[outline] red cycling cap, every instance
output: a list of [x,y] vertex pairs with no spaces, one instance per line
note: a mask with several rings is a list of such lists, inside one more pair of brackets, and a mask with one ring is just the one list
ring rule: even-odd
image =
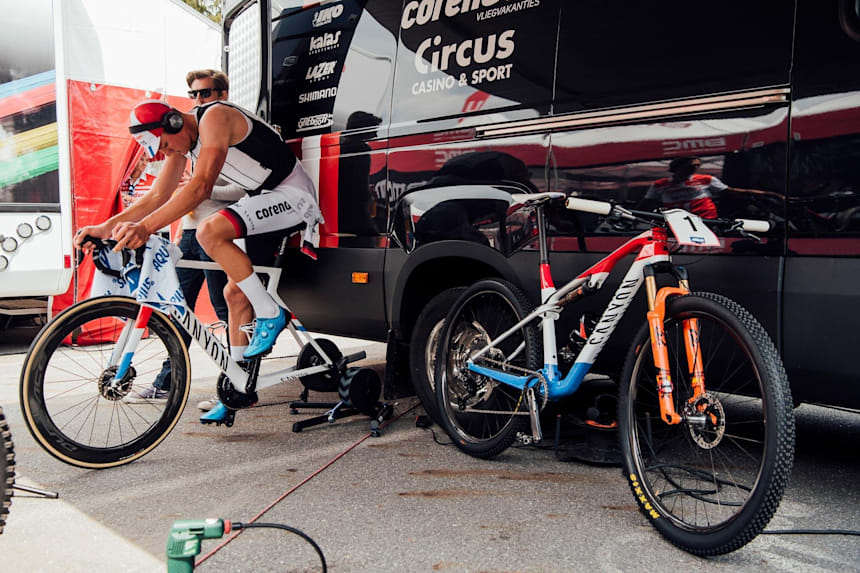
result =
[[153,158],[158,154],[160,145],[160,138],[163,131],[162,119],[172,108],[161,100],[147,100],[137,104],[130,113],[129,122],[129,130],[135,139],[143,148],[149,158]]

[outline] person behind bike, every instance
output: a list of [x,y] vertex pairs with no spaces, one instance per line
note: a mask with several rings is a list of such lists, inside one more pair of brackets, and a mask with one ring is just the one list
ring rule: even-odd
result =
[[[148,100],[137,104],[131,113],[129,130],[150,157],[162,151],[167,159],[150,192],[128,208],[99,225],[83,227],[75,238],[75,247],[83,247],[85,235],[118,241],[115,250],[142,247],[154,231],[176,220],[208,199],[219,176],[246,189],[247,196],[206,218],[198,227],[197,238],[206,252],[228,275],[228,283],[225,289],[231,333],[231,357],[247,359],[256,358],[270,350],[287,322],[285,310],[269,295],[258,276],[253,272],[251,259],[232,241],[237,238],[277,232],[282,234],[304,228],[303,252],[316,258],[309,241],[312,231],[323,219],[316,201],[313,182],[277,131],[265,122],[233,104],[217,101],[193,108],[189,113],[182,113],[161,101]],[[250,321],[256,315],[254,334],[247,347],[234,346],[233,329]],[[186,163],[186,157],[190,158],[194,167],[192,176],[186,185],[176,190]],[[210,415],[227,417],[223,406]]]
[[[181,219],[179,245],[183,260],[211,262],[211,258],[200,245],[196,237],[197,227],[205,218],[245,196],[245,189],[234,183],[227,182],[219,178],[210,197]],[[177,274],[182,291],[189,308],[194,309],[205,280],[212,305],[217,317],[225,326],[228,322],[228,306],[224,296],[227,278],[223,271],[186,268],[177,268]],[[188,96],[197,106],[214,101],[227,101],[229,94],[229,78],[222,72],[210,69],[190,71],[186,76],[186,82],[189,88]],[[170,387],[171,368],[169,360],[165,360],[162,368],[151,385],[137,392],[131,392],[126,400],[131,403],[144,402],[152,400],[166,400]],[[212,409],[217,403],[217,398],[201,401],[197,406],[204,411]],[[258,260],[251,254],[252,261],[256,264],[267,264],[272,261]],[[187,346],[190,342],[190,336],[181,330]]]

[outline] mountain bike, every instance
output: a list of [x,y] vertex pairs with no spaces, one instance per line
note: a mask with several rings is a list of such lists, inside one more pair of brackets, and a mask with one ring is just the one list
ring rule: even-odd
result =
[[[254,271],[268,276],[267,290],[292,318],[286,328],[301,348],[295,365],[261,374],[262,356],[241,365],[232,359],[228,349],[208,330],[185,304],[142,303],[132,297],[111,295],[86,299],[68,308],[47,324],[32,342],[21,371],[20,398],[24,419],[35,440],[53,457],[77,467],[100,469],[127,464],[147,454],[165,439],[179,421],[190,391],[191,367],[188,347],[180,334],[180,328],[197,342],[220,371],[217,382],[218,397],[228,409],[224,423],[230,427],[237,410],[254,405],[257,391],[281,382],[297,380],[304,386],[303,399],[308,389],[321,392],[338,391],[342,401],[330,412],[329,422],[344,415],[338,409],[342,404],[375,416],[380,385],[378,376],[355,376],[348,364],[366,357],[364,350],[344,357],[330,339],[313,339],[276,293],[287,238],[283,240],[273,267],[255,266]],[[123,274],[107,266],[101,252],[109,252],[116,243],[88,237],[84,240],[95,245],[93,260],[99,271],[137,284],[145,248],[122,251],[124,269],[132,261],[131,270]],[[171,380],[166,399],[129,400],[131,393],[149,387],[167,359],[171,365]],[[215,262],[179,261],[177,267],[219,269]],[[251,335],[250,325],[242,329]]]
[[[443,427],[460,450],[479,458],[495,457],[518,439],[526,444],[542,440],[540,413],[547,402],[574,395],[644,282],[648,307],[646,322],[632,341],[621,376],[618,401],[618,428],[625,476],[640,508],[657,530],[677,546],[701,556],[731,552],[752,540],[774,515],[789,478],[794,452],[794,423],[791,394],[780,356],[763,327],[742,307],[722,295],[691,291],[686,268],[671,263],[670,247],[677,245],[710,248],[721,244],[709,227],[750,237],[770,229],[768,221],[704,219],[679,209],[656,213],[630,210],[608,203],[551,192],[513,196],[514,203],[534,207],[540,253],[539,273],[541,302],[535,309],[518,287],[500,279],[481,280],[466,289],[448,312],[437,349],[435,377],[437,402]],[[648,228],[560,288],[555,288],[550,271],[544,208],[551,202],[564,200],[568,209],[602,215],[612,222],[646,223]],[[629,254],[636,257],[566,374],[558,369],[555,323],[565,306],[600,290],[614,266]],[[678,285],[658,287],[657,275],[666,275]]]
[[0,408],[0,481],[0,488],[3,488],[0,492],[0,534],[2,534],[9,511],[13,494],[13,489],[15,485],[15,465],[14,446],[12,440],[10,431],[1,406]]

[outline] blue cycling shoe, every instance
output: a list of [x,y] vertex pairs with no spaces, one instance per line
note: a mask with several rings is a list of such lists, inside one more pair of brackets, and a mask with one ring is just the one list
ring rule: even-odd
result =
[[273,318],[257,318],[255,324],[254,333],[248,347],[244,353],[244,359],[251,359],[261,355],[268,351],[273,347],[278,336],[282,330],[286,327],[287,319],[285,310],[279,306],[279,315]]
[[211,410],[200,417],[200,422],[203,424],[214,424],[219,425],[223,424],[229,427],[232,427],[235,417],[235,410],[228,409],[220,400]]

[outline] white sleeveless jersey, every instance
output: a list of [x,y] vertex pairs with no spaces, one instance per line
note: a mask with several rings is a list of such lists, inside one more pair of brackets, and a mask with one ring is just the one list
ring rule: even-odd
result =
[[[248,125],[248,132],[241,141],[229,147],[224,165],[220,173],[221,177],[246,189],[250,196],[255,196],[265,189],[269,190],[273,189],[291,174],[298,160],[277,131],[262,120],[238,106],[227,102],[215,101],[194,108],[191,113],[195,113],[199,125],[208,110],[215,105],[224,105],[234,108],[242,113]],[[197,141],[189,153],[192,165],[196,164],[203,143],[198,135]]]

